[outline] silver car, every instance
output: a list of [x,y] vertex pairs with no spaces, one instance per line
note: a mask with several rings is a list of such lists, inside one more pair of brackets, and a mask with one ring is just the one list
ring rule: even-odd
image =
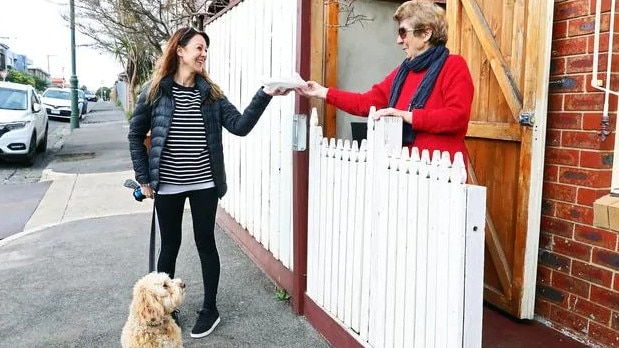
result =
[[48,116],[45,109],[41,107],[41,102],[33,86],[8,82],[0,82],[0,157],[5,158],[14,158],[22,160],[29,164],[33,164],[36,152],[45,152],[47,148],[48,128]]
[[[72,110],[71,109],[71,89],[67,88],[63,88],[49,87],[43,93],[41,99],[43,106],[46,110],[48,115],[53,118],[62,118],[70,120]],[[84,99],[79,97],[79,91],[78,94],[78,118],[82,119],[84,112],[84,105],[85,107]]]

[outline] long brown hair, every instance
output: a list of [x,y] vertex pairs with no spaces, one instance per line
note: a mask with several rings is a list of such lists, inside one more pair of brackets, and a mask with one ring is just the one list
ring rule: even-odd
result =
[[[185,27],[177,30],[170,38],[166,44],[163,54],[159,59],[155,67],[149,90],[147,99],[149,103],[153,103],[157,97],[159,92],[161,80],[166,76],[175,74],[179,65],[179,59],[177,53],[178,46],[185,47],[192,38],[196,35],[201,35],[205,40],[208,48],[210,41],[208,35],[190,27]],[[206,100],[210,103],[223,97],[224,95],[220,87],[211,80],[204,67],[198,74],[208,82],[211,87],[210,93]]]

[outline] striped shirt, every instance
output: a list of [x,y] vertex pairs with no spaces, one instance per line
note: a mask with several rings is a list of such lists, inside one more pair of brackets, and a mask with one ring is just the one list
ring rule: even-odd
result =
[[212,187],[213,183],[209,151],[207,145],[205,127],[200,107],[201,103],[200,94],[197,87],[186,87],[174,84],[172,89],[175,106],[171,123],[166,142],[163,148],[160,160],[160,183],[165,186],[174,185],[185,185],[208,184]]

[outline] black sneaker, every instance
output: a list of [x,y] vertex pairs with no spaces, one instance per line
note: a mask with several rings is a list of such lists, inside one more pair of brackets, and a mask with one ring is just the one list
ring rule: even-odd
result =
[[212,333],[215,328],[220,322],[220,317],[217,309],[206,309],[204,308],[197,311],[199,316],[191,332],[191,338],[202,338]]
[[179,315],[180,317],[180,311],[179,309],[175,309],[171,314],[172,317],[177,325],[180,327],[180,320]]

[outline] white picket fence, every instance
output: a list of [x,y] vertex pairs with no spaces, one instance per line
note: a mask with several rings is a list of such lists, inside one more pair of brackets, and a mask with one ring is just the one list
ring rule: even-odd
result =
[[365,345],[372,347],[467,347],[481,347],[485,208],[485,188],[466,184],[466,173],[462,156],[458,154],[452,164],[448,154],[421,152],[401,148],[401,118],[386,117],[376,122],[368,117],[368,139],[360,143],[323,138],[322,129],[318,124],[316,110],[311,115],[310,138],[307,295]]
[[[253,131],[246,137],[237,137],[224,131],[224,150],[227,176],[228,193],[221,202],[222,207],[259,242],[287,267],[292,270],[292,116],[294,112],[294,94],[289,96],[274,98]],[[241,110],[247,106],[265,78],[272,77],[290,77],[295,72],[296,50],[297,1],[250,0],[241,2],[205,27],[211,39],[207,62],[210,75],[223,89],[229,100]]]

